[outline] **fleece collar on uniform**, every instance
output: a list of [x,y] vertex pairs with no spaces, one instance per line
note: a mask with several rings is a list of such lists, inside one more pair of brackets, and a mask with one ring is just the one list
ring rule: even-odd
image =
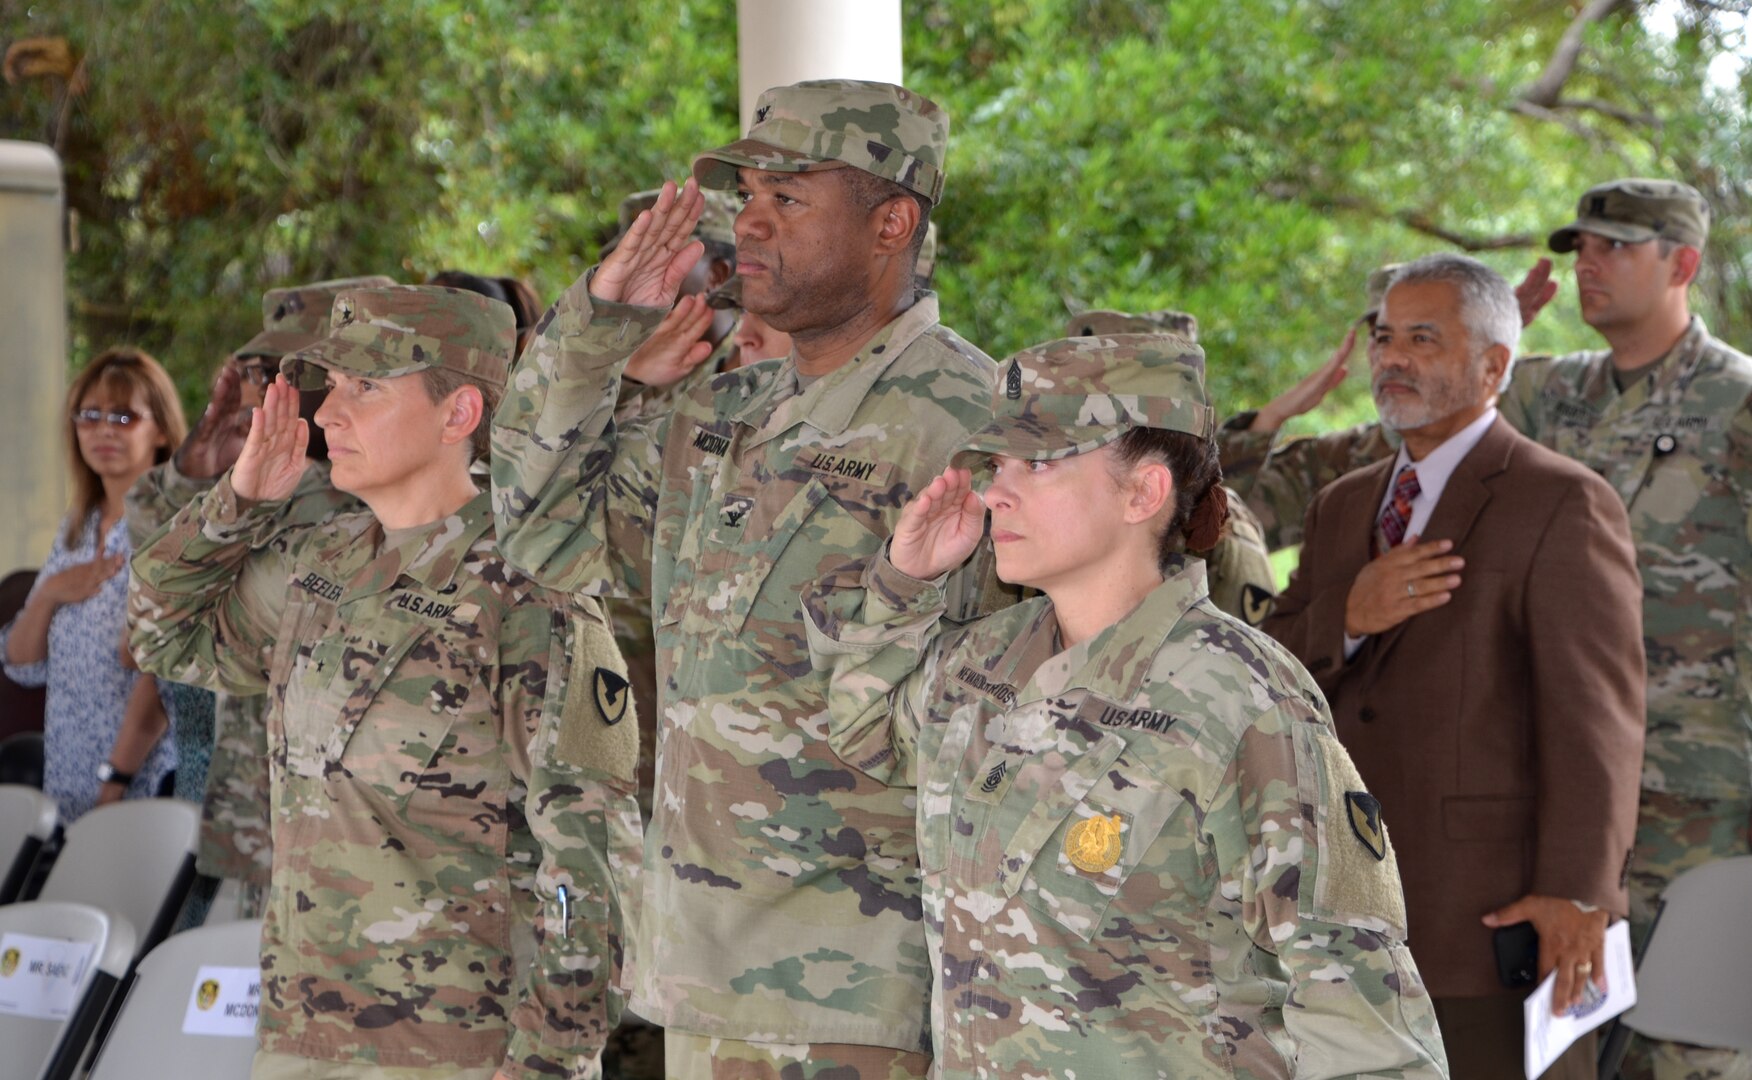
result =
[[910,308],[879,330],[849,363],[818,379],[789,400],[783,398],[797,382],[796,349],[784,360],[772,378],[736,412],[734,420],[762,430],[753,443],[782,433],[798,422],[806,422],[828,437],[844,433],[876,382],[899,355],[939,321],[939,307],[935,293],[922,293]]
[[1091,639],[1044,659],[1023,677],[1022,670],[1042,648],[1048,651],[1058,623],[1050,601],[1043,606],[1041,616],[1013,643],[993,670],[996,678],[1011,685],[1021,685],[1016,704],[1060,696],[1078,688],[1115,701],[1130,701],[1139,693],[1154,656],[1186,612],[1209,594],[1204,562],[1196,557],[1175,556],[1176,568],[1132,612]]

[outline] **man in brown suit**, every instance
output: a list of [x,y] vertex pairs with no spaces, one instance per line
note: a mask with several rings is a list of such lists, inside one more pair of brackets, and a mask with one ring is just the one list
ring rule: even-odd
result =
[[[1373,391],[1382,422],[1404,436],[1399,455],[1343,477],[1320,492],[1308,510],[1301,564],[1265,628],[1302,660],[1328,695],[1338,730],[1368,789],[1352,806],[1360,837],[1382,818],[1390,823],[1406,896],[1413,953],[1435,1000],[1455,1079],[1521,1075],[1523,990],[1510,990],[1498,979],[1492,928],[1530,921],[1539,934],[1538,976],[1557,970],[1554,1001],[1560,1011],[1581,999],[1584,981],[1603,977],[1603,937],[1609,916],[1627,912],[1624,872],[1634,837],[1643,737],[1644,664],[1640,584],[1624,505],[1608,484],[1588,469],[1519,435],[1495,414],[1522,324],[1514,293],[1498,274],[1464,255],[1434,255],[1401,267],[1389,288],[1370,352]],[[1593,1077],[1593,1039],[1583,1039],[1547,1076]]]

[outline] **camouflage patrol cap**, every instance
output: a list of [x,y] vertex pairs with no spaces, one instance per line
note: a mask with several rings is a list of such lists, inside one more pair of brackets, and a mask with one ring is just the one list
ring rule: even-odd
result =
[[1111,310],[1093,310],[1074,315],[1067,324],[1066,337],[1101,336],[1121,334],[1152,334],[1169,333],[1178,335],[1196,343],[1198,335],[1197,318],[1189,313],[1165,309],[1137,314]]
[[769,89],[758,100],[753,123],[744,139],[697,156],[693,164],[693,173],[701,188],[735,190],[738,168],[797,173],[849,165],[900,184],[936,205],[942,196],[949,118],[937,104],[900,86],[881,82],[849,80],[818,80]]
[[[732,192],[710,190],[702,192],[704,205],[701,217],[692,234],[702,240],[735,247],[734,223],[741,206]],[[636,192],[623,199],[618,207],[618,232],[601,250],[600,256],[605,257],[617,247],[640,213],[654,206],[660,194],[660,189]]]
[[1054,460],[1092,451],[1117,440],[1129,430],[1141,427],[1183,432],[1205,439],[1215,432],[1215,416],[1204,389],[1204,354],[1199,347],[1178,334],[1151,333],[1067,338],[1029,347],[1011,356],[1000,365],[992,400],[992,419],[954,456],[957,467],[970,467],[975,459],[996,454],[1025,460]]
[[324,370],[337,370],[355,376],[388,379],[435,367],[453,371],[501,388],[505,384],[516,339],[515,315],[509,305],[481,294],[454,288],[422,285],[348,289],[336,295],[328,337],[283,359],[282,369],[300,389],[320,389]]
[[288,353],[310,346],[327,335],[334,297],[341,291],[352,288],[392,286],[396,282],[391,278],[379,275],[330,280],[270,290],[263,296],[263,330],[234,352],[239,357],[281,357]]
[[707,306],[715,310],[742,310],[742,279],[739,274],[734,274],[717,288],[709,291],[706,295]]
[[1385,295],[1394,275],[1405,264],[1401,263],[1388,263],[1371,272],[1366,282],[1365,290],[1366,296],[1366,307],[1361,318],[1366,319],[1378,314],[1383,304]]
[[1610,239],[1637,243],[1658,238],[1702,249],[1708,237],[1711,209],[1698,191],[1688,185],[1674,181],[1632,178],[1612,181],[1590,188],[1577,203],[1576,221],[1550,234],[1549,249],[1561,253],[1575,250],[1578,232],[1590,232]]

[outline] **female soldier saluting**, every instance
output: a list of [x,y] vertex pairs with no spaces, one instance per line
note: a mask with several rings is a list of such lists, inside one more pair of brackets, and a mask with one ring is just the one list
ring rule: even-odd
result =
[[[1049,342],[1009,358],[995,383],[992,423],[903,512],[887,552],[828,575],[806,597],[813,662],[832,676],[830,739],[844,761],[891,784],[919,787],[918,834],[933,981],[932,1035],[943,1076],[1441,1077],[1446,1064],[1429,999],[1406,947],[1400,881],[1379,812],[1331,730],[1326,704],[1312,680],[1275,642],[1211,606],[1201,564],[1171,553],[1173,533],[1207,549],[1226,517],[1200,350],[1173,335],[1116,335]],[[942,580],[980,544],[988,507],[999,576],[1045,594],[963,628],[943,623]],[[969,464],[991,472],[982,498],[974,492]]]
[[286,358],[282,368],[302,382],[330,388],[314,419],[327,436],[334,485],[370,509],[298,529],[282,520],[305,467],[308,431],[286,378],[269,387],[237,463],[210,493],[185,507],[134,559],[132,645],[144,669],[236,693],[266,692],[274,862],[262,941],[262,991],[254,1080],[470,1080],[598,1077],[602,1043],[618,1018],[622,919],[614,873],[635,863],[640,834],[633,792],[637,724],[627,718],[625,669],[596,601],[547,591],[506,566],[496,548],[488,496],[475,487],[469,464],[487,447],[483,421],[503,389],[515,336],[513,314],[505,304],[453,288],[351,287],[336,295],[329,337]]

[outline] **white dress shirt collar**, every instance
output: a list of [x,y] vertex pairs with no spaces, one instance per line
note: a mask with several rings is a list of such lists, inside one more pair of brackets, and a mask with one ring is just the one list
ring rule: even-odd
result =
[[1390,503],[1397,478],[1407,465],[1414,466],[1421,491],[1412,501],[1412,513],[1406,534],[1422,537],[1442,493],[1458,465],[1476,446],[1498,417],[1498,410],[1493,406],[1472,423],[1446,440],[1420,460],[1412,462],[1406,443],[1400,446],[1386,491],[1377,509],[1376,521]]

